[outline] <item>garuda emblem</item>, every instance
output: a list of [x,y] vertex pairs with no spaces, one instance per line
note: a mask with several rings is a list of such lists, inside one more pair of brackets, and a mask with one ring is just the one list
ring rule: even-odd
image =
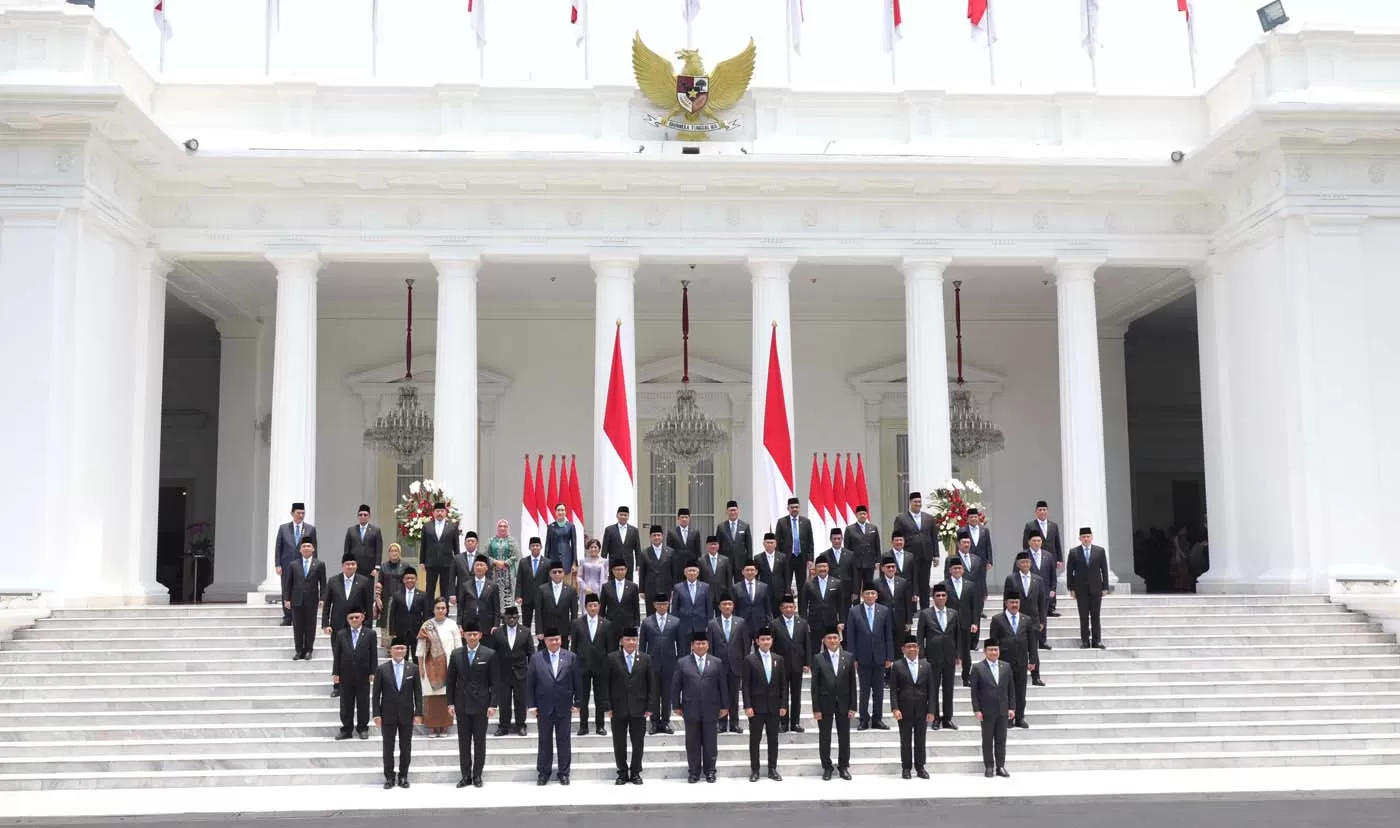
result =
[[633,68],[638,87],[654,105],[666,111],[665,116],[646,115],[647,123],[676,131],[681,140],[706,140],[710,132],[733,130],[740,125],[738,119],[724,121],[718,113],[731,108],[742,98],[752,79],[757,49],[752,38],[746,49],[737,55],[718,64],[713,71],[707,73],[698,50],[682,49],[674,53],[681,64],[680,74],[675,73],[670,62],[648,48],[637,33],[633,43]]

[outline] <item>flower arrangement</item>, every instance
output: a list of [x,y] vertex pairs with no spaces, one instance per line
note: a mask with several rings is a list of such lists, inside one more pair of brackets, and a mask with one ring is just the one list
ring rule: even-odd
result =
[[189,547],[191,553],[198,556],[208,557],[212,556],[214,543],[212,533],[212,524],[207,521],[198,521],[187,525],[187,531],[191,537]]
[[951,479],[939,484],[937,488],[927,494],[925,500],[925,511],[933,516],[938,537],[946,550],[950,552],[956,545],[957,532],[968,524],[968,509],[973,508],[981,509],[982,504],[977,498],[983,492],[973,480],[963,481]]
[[425,525],[433,519],[432,512],[434,503],[442,502],[446,503],[449,520],[460,524],[461,515],[445,487],[432,480],[411,482],[407,493],[395,508],[395,515],[399,536],[413,542],[421,542]]

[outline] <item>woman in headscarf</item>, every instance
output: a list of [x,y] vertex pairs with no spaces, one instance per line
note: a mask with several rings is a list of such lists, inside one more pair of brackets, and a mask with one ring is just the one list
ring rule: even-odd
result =
[[514,576],[516,563],[520,557],[520,550],[517,540],[511,536],[509,520],[501,519],[496,523],[496,535],[487,541],[485,552],[491,562],[492,579],[503,602],[499,612],[503,612],[505,608],[515,606],[514,597]]
[[460,645],[460,634],[458,625],[448,616],[448,600],[438,596],[433,606],[433,618],[424,623],[418,632],[417,655],[423,679],[424,709],[423,724],[434,737],[441,737],[454,721],[448,710],[447,683],[448,662],[452,654]]

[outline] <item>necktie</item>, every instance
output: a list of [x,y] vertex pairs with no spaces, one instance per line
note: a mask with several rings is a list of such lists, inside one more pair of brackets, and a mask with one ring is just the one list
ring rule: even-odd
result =
[[737,525],[735,521],[731,521],[730,525],[731,531],[731,537],[734,537],[737,533]]
[[792,554],[795,556],[800,556],[800,534],[798,518],[793,516],[792,521],[793,543],[793,550]]
[[867,605],[866,610],[868,626],[873,630],[873,607]]
[[770,657],[765,653],[762,657],[765,673],[766,680],[771,683],[772,675]]
[[474,666],[475,654],[476,650],[468,650],[468,658],[469,666]]
[[1018,623],[1018,617],[1015,615],[1011,615],[1009,618],[1013,634],[1017,632]]
[[532,557],[532,573],[536,575],[538,574],[539,559],[536,557]]
[[507,627],[507,634],[508,644],[511,649],[513,649],[516,636],[515,633],[515,629],[512,627]]
[[634,655],[630,654],[626,654],[626,664],[628,673],[631,674],[633,670]]
[[359,636],[359,630],[352,630],[352,649],[357,648]]
[[1083,551],[1084,555],[1084,559],[1087,564],[1090,558],[1090,548],[1085,546]]
[[748,582],[748,595],[751,602],[754,600],[754,586],[752,582]]
[[360,528],[360,538],[363,543],[365,536],[365,526],[361,525]]
[[294,534],[296,545],[300,547],[300,543],[302,535],[302,529],[301,524],[294,524]]
[[826,581],[823,577],[823,579],[819,579],[819,593],[824,597],[826,590]]
[[726,642],[730,640],[731,624],[731,619],[724,619],[724,634]]
[[913,513],[913,518],[917,528],[921,528],[921,524],[920,515],[917,513]]
[[661,559],[662,555],[662,549],[654,546],[654,553],[658,563]]
[[304,577],[309,577],[309,559],[304,558],[303,563]]
[[688,531],[686,527],[682,527],[680,531],[681,537],[682,537],[683,545],[687,542],[688,538]]
[[352,584],[352,579],[347,577],[345,580],[345,592],[348,599],[351,590]]
[[413,591],[406,591],[406,608],[411,611],[412,607],[413,599]]
[[476,592],[478,599],[481,597],[484,587],[484,581],[479,579],[476,582]]
[[788,618],[785,623],[786,623],[787,630],[789,635],[789,639],[791,639],[794,633],[794,622],[792,618]]
[[591,642],[596,636],[596,620],[590,617],[589,622],[589,637]]
[[694,582],[689,585],[690,599],[693,606],[696,600],[696,586]]
[[1023,575],[1021,580],[1023,584],[1023,594],[1028,595],[1029,589],[1029,579],[1028,575]]
[[918,675],[918,669],[916,661],[907,661],[912,681],[917,683]]
[[1040,556],[1039,551],[1033,552],[1033,559],[1035,567],[1038,570],[1040,567]]
[[403,673],[403,667],[402,662],[395,662],[395,671],[396,689],[402,689]]
[[945,613],[941,610],[937,612],[937,616],[939,623],[940,630],[946,631],[946,622]]
[[698,660],[698,669],[701,674],[703,674],[705,667],[706,662],[705,657],[700,657]]
[[998,680],[998,667],[996,662],[988,662],[990,671],[992,675],[995,684]]
[[558,666],[559,662],[557,654],[553,654],[555,655],[551,655],[551,664],[552,674],[556,679],[558,676]]

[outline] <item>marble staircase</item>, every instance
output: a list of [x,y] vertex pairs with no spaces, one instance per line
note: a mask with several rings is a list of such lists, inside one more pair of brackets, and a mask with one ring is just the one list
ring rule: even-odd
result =
[[[1380,625],[1317,596],[1192,596],[1111,596],[1104,605],[1106,651],[1079,649],[1074,604],[1061,602],[1062,618],[1051,619],[1051,651],[1042,658],[1046,688],[1032,688],[1027,714],[1031,730],[1013,730],[1009,752],[1012,771],[1316,766],[1400,763],[1400,646]],[[272,607],[206,606],[60,611],[0,644],[0,790],[223,786],[311,783],[377,783],[380,779],[380,739],[332,741],[338,727],[337,702],[329,697],[329,656],[323,639],[313,662],[290,661],[290,630],[278,626],[279,611]],[[972,773],[981,770],[979,739],[964,688],[956,696],[958,730],[929,733],[930,772]],[[528,737],[489,738],[487,780],[533,781],[536,742],[533,727]],[[896,731],[853,733],[855,774],[898,775],[899,751]],[[457,777],[456,739],[415,738],[414,780],[453,783]],[[807,734],[784,734],[780,768],[786,776],[819,774],[815,725],[807,716]],[[574,779],[612,779],[610,737],[574,737]],[[683,735],[649,737],[646,764],[650,778],[684,776]],[[748,777],[747,734],[721,736],[720,775]]]

